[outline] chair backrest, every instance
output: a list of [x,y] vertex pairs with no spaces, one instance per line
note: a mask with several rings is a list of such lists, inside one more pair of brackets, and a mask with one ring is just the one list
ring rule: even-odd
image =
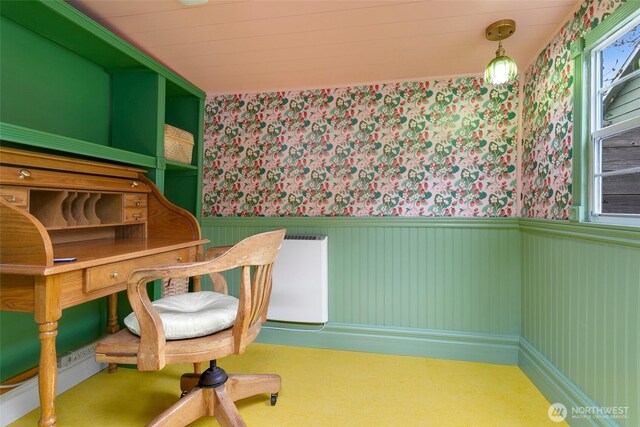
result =
[[146,290],[146,283],[158,279],[169,280],[199,276],[206,274],[218,273],[240,267],[240,286],[239,305],[236,320],[233,328],[234,346],[233,353],[242,353],[248,344],[254,340],[265,321],[272,287],[272,268],[280,249],[286,230],[278,230],[259,234],[246,238],[215,258],[206,261],[138,269],[132,272],[129,278],[127,290],[130,302],[140,325],[140,352],[153,359],[162,355],[166,341],[160,318],[153,308]]
[[272,288],[272,273],[273,265],[277,257],[285,234],[285,230],[278,230],[252,236],[240,242],[223,254],[213,259],[216,265],[214,272],[226,271],[237,267],[241,267],[240,276],[240,290],[238,311],[233,329],[235,352],[242,353],[248,344],[254,340],[258,333],[261,325],[265,322]]

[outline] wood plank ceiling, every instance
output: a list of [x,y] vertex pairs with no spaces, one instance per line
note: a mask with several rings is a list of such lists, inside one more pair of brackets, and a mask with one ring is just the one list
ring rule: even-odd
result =
[[517,24],[517,33],[503,43],[507,54],[513,58],[522,70],[533,60],[579,4],[580,0],[503,0],[343,1],[309,0],[271,1],[210,0],[202,5],[186,6],[175,0],[68,0],[72,5],[189,80],[209,94],[261,92],[290,89],[335,87],[373,82],[400,81],[463,75],[481,75],[485,66],[495,55],[498,43],[485,40],[484,32],[488,24],[501,19],[514,19]]

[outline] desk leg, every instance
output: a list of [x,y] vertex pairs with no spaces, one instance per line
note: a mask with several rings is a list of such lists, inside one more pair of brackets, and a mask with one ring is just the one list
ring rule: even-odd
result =
[[[41,345],[40,359],[39,364],[40,368],[39,377],[39,397],[41,404],[41,417],[38,424],[40,426],[56,426],[55,402],[57,379],[57,375],[55,339],[57,332],[58,321],[39,324],[39,337]],[[53,368],[51,367],[53,362]]]
[[[107,295],[108,312],[107,333],[113,334],[119,331],[118,319],[117,314],[117,305],[118,293]],[[108,367],[108,373],[112,374],[117,372],[118,365],[115,363],[110,363]]]
[[58,325],[58,321],[61,316],[61,279],[59,275],[35,277],[35,302],[34,317],[39,329],[39,339],[41,344],[39,366],[39,394],[41,409],[41,416],[37,425],[49,427],[56,425],[55,401],[57,381],[57,357],[55,343]]

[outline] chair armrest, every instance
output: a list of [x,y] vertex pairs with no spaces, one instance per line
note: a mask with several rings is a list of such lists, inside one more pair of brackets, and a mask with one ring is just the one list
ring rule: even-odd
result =
[[210,247],[206,249],[205,254],[205,259],[209,260],[210,259],[214,258],[223,254],[232,248],[234,246],[213,246],[215,247]]
[[165,361],[164,350],[166,343],[166,338],[162,322],[157,312],[151,303],[147,290],[146,284],[150,281],[149,276],[145,275],[145,271],[134,271],[129,278],[127,288],[127,295],[132,309],[138,321],[140,328],[140,342],[137,357],[137,364],[139,371],[160,370],[165,366]]
[[140,326],[140,342],[137,357],[137,368],[142,371],[159,370],[165,366],[165,353],[166,337],[161,319],[156,310],[153,306],[147,292],[147,283],[156,280],[163,279],[186,278],[200,276],[206,274],[220,274],[216,272],[236,267],[236,260],[232,259],[226,262],[222,257],[220,261],[213,260],[135,269],[129,276],[127,286],[127,296]]

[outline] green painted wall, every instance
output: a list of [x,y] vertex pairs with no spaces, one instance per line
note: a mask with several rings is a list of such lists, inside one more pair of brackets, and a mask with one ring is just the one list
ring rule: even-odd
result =
[[[0,370],[0,382],[38,365],[40,348],[37,325],[32,314],[0,311]],[[63,310],[59,325],[59,332],[56,338],[56,348],[58,355],[75,349],[85,344],[96,340],[103,336],[106,329],[107,310],[105,298]]]
[[[576,386],[597,404],[605,407],[618,406],[629,406],[629,418],[617,420],[622,426],[640,426],[640,240],[637,232],[628,232],[630,240],[613,241],[610,237],[615,231],[595,235],[589,226],[561,224],[550,222],[521,220],[522,229],[521,242],[522,265],[521,336]],[[538,384],[534,373],[534,381],[550,399],[552,394]],[[570,412],[572,405],[564,402]],[[573,233],[584,233],[580,237]]]
[[112,105],[112,132],[111,145],[116,148],[139,153],[150,156],[155,156],[162,142],[162,130],[161,125],[164,121],[164,78],[152,72],[115,72],[112,77],[113,86]]
[[0,121],[94,143],[101,145],[108,145],[110,136],[111,77],[103,68],[80,57],[60,46],[32,32],[2,16],[0,23],[0,47],[3,59],[0,63]]
[[510,219],[466,219],[352,218],[216,218],[204,220],[202,225],[203,235],[216,245],[231,244],[253,233],[283,227],[291,234],[323,234],[328,236],[329,292],[329,323],[409,328],[518,336],[520,319],[519,304],[520,251],[517,221]]
[[[329,321],[325,329],[318,333],[264,329],[259,339],[272,343],[486,361],[497,363],[517,363],[550,400],[564,402],[567,408],[593,406],[629,406],[629,418],[616,421],[622,426],[638,425],[640,325],[640,232],[631,228],[537,220],[425,219],[392,218],[225,218],[203,220],[203,234],[215,244],[230,244],[248,235],[284,226],[290,234],[325,234],[329,236]],[[512,357],[513,337],[521,340],[519,353]],[[571,420],[575,425],[592,425],[596,419]],[[279,327],[292,328],[300,325],[274,324]]]

